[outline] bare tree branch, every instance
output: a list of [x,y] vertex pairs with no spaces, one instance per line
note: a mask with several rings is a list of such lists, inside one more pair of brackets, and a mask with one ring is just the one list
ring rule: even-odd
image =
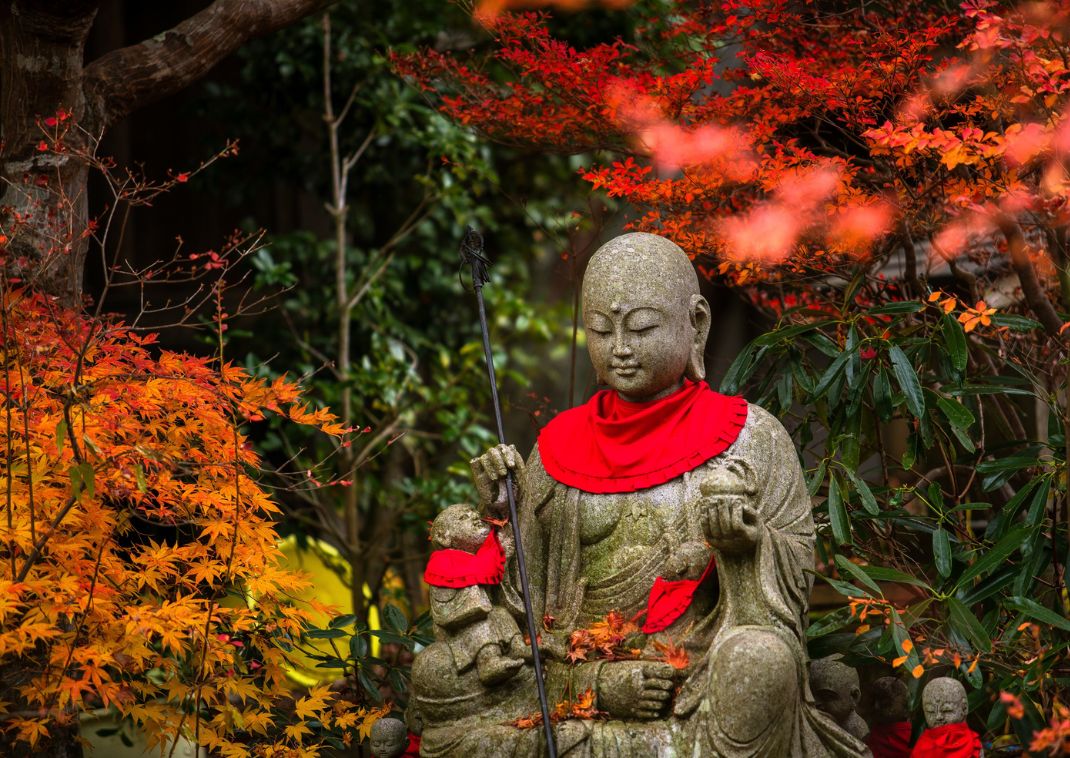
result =
[[996,222],[1008,242],[1008,251],[1012,266],[1019,278],[1023,295],[1032,312],[1042,324],[1050,336],[1059,337],[1063,321],[1046,294],[1026,251],[1027,245],[1020,226],[1014,219],[1004,215],[996,217]]
[[212,5],[171,29],[142,42],[104,55],[85,68],[84,89],[90,121],[96,126],[107,127],[139,107],[183,89],[203,76],[219,62],[249,40],[281,29],[332,4],[336,0],[216,0]]

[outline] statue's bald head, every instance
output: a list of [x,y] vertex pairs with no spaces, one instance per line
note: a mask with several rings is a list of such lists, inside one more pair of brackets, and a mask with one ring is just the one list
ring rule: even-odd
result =
[[638,290],[654,296],[667,305],[675,301],[686,310],[690,307],[692,296],[700,294],[698,277],[691,262],[684,251],[669,239],[653,234],[637,232],[619,236],[602,245],[595,253],[588,264],[584,278],[583,291],[585,302],[597,291],[603,295],[626,297]]
[[583,281],[583,316],[592,363],[600,379],[628,401],[645,401],[662,397],[678,388],[685,377],[698,381],[705,376],[703,354],[710,324],[709,306],[700,294],[698,278],[687,255],[672,241],[654,234],[630,233],[609,241],[596,251],[588,265]]

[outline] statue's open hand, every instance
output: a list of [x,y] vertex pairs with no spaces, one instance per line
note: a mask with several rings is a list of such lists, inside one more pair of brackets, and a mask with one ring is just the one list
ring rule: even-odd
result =
[[669,580],[690,579],[699,579],[708,565],[712,549],[703,541],[690,541],[682,544],[669,558],[663,570],[662,577]]
[[673,667],[669,664],[655,661],[618,661],[606,663],[601,669],[598,679],[598,706],[613,718],[652,720],[659,717],[667,710],[675,687]]
[[747,502],[736,498],[722,499],[714,497],[705,498],[706,512],[706,529],[710,545],[725,553],[738,554],[752,551],[757,544],[759,532],[759,522],[757,510]]
[[508,472],[512,472],[516,483],[524,471],[524,462],[522,457],[513,445],[497,445],[482,455],[469,461],[479,498],[480,510],[486,512],[495,504],[506,499],[503,488]]

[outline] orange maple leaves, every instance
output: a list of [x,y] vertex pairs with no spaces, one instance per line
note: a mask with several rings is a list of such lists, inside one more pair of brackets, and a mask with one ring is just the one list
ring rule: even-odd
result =
[[[285,647],[300,634],[307,612],[290,604],[288,597],[304,580],[277,567],[277,537],[271,515],[278,509],[260,480],[258,457],[247,442],[243,424],[270,411],[337,435],[347,432],[327,411],[300,404],[298,386],[284,379],[269,383],[236,366],[164,350],[149,353],[154,341],[111,321],[94,321],[28,292],[8,290],[0,301],[0,446],[7,460],[2,481],[4,519],[0,519],[0,661],[8,671],[24,671],[22,683],[13,684],[0,709],[41,711],[43,717],[11,723],[17,737],[32,745],[43,736],[52,713],[111,705],[145,731],[151,744],[160,745],[196,721],[203,744],[226,754],[244,754],[247,735],[275,733],[283,746],[319,742],[307,723],[327,723],[334,695],[323,689],[297,701],[297,722],[286,731],[274,726],[278,706],[287,696]],[[147,522],[168,535],[166,540],[140,535]],[[254,609],[244,601],[250,592],[259,598]]]

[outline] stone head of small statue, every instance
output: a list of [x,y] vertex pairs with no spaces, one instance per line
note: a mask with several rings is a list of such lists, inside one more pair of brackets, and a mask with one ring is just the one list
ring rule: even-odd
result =
[[879,723],[890,723],[908,720],[909,716],[908,695],[908,689],[906,683],[894,676],[885,676],[874,681],[871,688],[872,698],[872,711],[874,719]]
[[370,747],[372,755],[376,758],[397,758],[403,754],[408,745],[408,730],[404,722],[395,718],[386,717],[379,719],[373,724],[370,735]]
[[923,709],[928,727],[933,728],[965,721],[968,711],[967,696],[964,686],[958,680],[948,677],[939,677],[929,682],[924,688],[922,698]]
[[614,389],[626,401],[639,402],[660,399],[679,387],[685,377],[696,381],[705,378],[704,351],[710,327],[710,307],[699,291],[698,277],[687,255],[670,240],[653,234],[633,233],[615,238],[597,250],[588,264],[583,281],[583,318],[591,360],[599,381]]
[[858,673],[854,668],[843,663],[839,654],[813,661],[810,665],[810,686],[818,707],[837,721],[841,721],[850,715],[857,707],[861,694]]
[[491,531],[490,525],[483,521],[477,512],[465,503],[449,505],[435,518],[430,531],[432,544],[435,549],[450,548],[475,553],[483,545]]

